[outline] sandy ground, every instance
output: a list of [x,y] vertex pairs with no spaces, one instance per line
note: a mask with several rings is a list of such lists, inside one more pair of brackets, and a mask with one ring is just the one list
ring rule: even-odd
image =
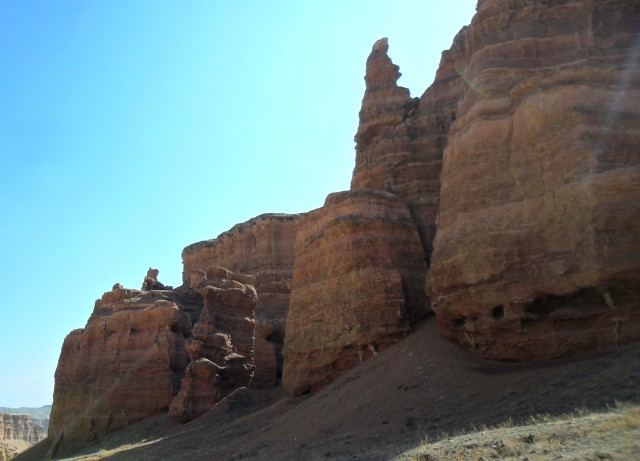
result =
[[[471,355],[438,334],[434,319],[430,318],[418,327],[413,335],[355,368],[315,395],[289,398],[280,391],[239,390],[209,412],[184,426],[173,423],[163,414],[140,422],[111,435],[91,446],[65,455],[68,460],[221,460],[389,460],[423,443],[426,438],[436,438],[444,432],[455,433],[486,425],[497,425],[509,419],[517,424],[536,414],[564,414],[581,407],[596,410],[617,402],[640,402],[640,343],[592,356],[531,364],[518,364],[491,362]],[[48,445],[45,441],[18,457],[18,461],[42,459]]]

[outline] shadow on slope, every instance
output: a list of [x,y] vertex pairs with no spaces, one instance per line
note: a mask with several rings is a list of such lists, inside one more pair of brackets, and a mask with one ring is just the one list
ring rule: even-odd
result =
[[[435,437],[443,431],[450,433],[467,429],[473,426],[497,424],[510,418],[517,421],[539,413],[560,414],[582,407],[597,409],[617,401],[640,402],[640,343],[592,356],[532,364],[518,364],[491,362],[471,355],[439,335],[434,318],[429,318],[410,337],[355,368],[315,395],[290,398],[278,391],[240,390],[210,412],[183,426],[173,423],[164,414],[148,419],[111,435],[67,459],[150,460],[210,460],[345,460],[350,459],[385,460],[421,442],[425,436]],[[19,461],[38,459],[27,453],[19,457]]]

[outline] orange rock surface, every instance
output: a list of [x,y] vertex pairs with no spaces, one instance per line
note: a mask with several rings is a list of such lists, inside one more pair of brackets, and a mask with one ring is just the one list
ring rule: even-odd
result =
[[481,354],[494,359],[527,360],[564,356],[609,348],[640,337],[640,168],[638,163],[640,147],[640,5],[637,1],[561,2],[538,2],[487,0],[479,2],[478,12],[463,35],[466,64],[463,73],[466,86],[444,155],[440,206],[434,252],[429,277],[429,288],[442,332]]
[[282,349],[284,340],[286,319],[289,307],[290,290],[289,285],[292,275],[294,260],[294,243],[300,224],[300,215],[265,214],[238,225],[214,239],[193,244],[185,248],[182,254],[183,264],[183,279],[187,280],[193,270],[205,270],[211,266],[225,267],[232,271],[256,276],[254,284],[258,295],[258,303],[255,310],[256,334],[254,349],[255,371],[252,386],[264,389],[272,388],[280,382],[282,371]]
[[3,440],[12,440],[19,439],[34,444],[42,440],[46,437],[43,427],[40,426],[34,423],[31,416],[26,414],[18,414],[0,413],[0,442]]
[[287,335],[285,339],[285,362],[283,378],[283,386],[291,394],[317,390],[340,374],[398,339],[409,330],[411,320],[424,315],[428,308],[423,286],[425,264],[419,237],[408,209],[403,200],[391,193],[360,190],[330,194],[323,207],[308,214],[296,241],[296,260],[292,283],[291,304],[287,321]]
[[184,338],[191,326],[187,314],[181,312],[172,291],[159,291],[141,292],[137,290],[116,289],[103,295],[102,299],[97,301],[94,311],[85,328],[72,331],[65,339],[55,376],[55,388],[48,436],[53,439],[52,454],[90,441],[131,423],[168,408],[177,390],[187,364],[187,357],[184,348]]

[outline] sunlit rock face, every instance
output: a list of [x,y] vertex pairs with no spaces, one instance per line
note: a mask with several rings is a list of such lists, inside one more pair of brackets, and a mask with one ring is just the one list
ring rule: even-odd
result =
[[116,288],[97,301],[93,312],[85,328],[72,331],[65,339],[55,375],[54,398],[48,435],[54,440],[51,454],[91,441],[117,429],[166,409],[176,393],[188,361],[184,347],[184,340],[190,333],[191,324],[188,314],[182,312],[177,303],[178,297],[174,291],[144,291]]
[[19,453],[42,440],[47,436],[43,426],[35,422],[31,415],[25,414],[17,414],[0,412],[0,461],[6,461],[13,458]]
[[281,382],[283,360],[282,351],[285,333],[286,319],[289,307],[290,293],[289,284],[292,276],[294,263],[294,242],[300,226],[300,215],[276,214],[265,214],[235,226],[215,239],[196,243],[185,248],[182,254],[183,264],[183,280],[188,280],[194,270],[205,270],[211,266],[221,266],[236,272],[255,276],[254,285],[258,295],[258,303],[255,310],[256,334],[254,349],[255,370],[252,386],[261,389],[273,388]]
[[442,333],[483,355],[494,359],[529,360],[577,354],[611,347],[640,338],[640,20],[640,3],[634,0],[537,2],[506,0],[480,0],[477,14],[460,38],[466,61],[462,73],[466,84],[444,153],[439,214],[428,285]]
[[413,319],[423,316],[428,308],[423,286],[425,264],[419,236],[406,204],[396,195],[380,191],[359,190],[330,194],[323,207],[308,214],[296,241],[296,261],[293,274],[291,301],[285,341],[285,364],[283,382],[286,390],[292,394],[318,390],[343,372],[391,344],[408,332]]
[[462,39],[460,35],[455,38],[451,49],[444,52],[434,82],[420,98],[411,98],[408,89],[396,85],[400,75],[399,68],[388,56],[388,42],[386,38],[376,41],[366,63],[365,83],[366,87],[360,112],[360,121],[356,135],[356,161],[351,183],[351,190],[368,189],[390,192],[403,198],[407,204],[418,230],[421,239],[425,261],[429,262],[435,230],[435,220],[439,202],[442,156],[451,122],[456,118],[458,102],[465,86],[459,70],[464,67],[464,52]]
[[26,441],[32,444],[34,444],[44,439],[46,436],[44,429],[41,425],[35,424],[31,416],[26,414],[18,414],[0,413],[0,440],[12,440],[16,439]]

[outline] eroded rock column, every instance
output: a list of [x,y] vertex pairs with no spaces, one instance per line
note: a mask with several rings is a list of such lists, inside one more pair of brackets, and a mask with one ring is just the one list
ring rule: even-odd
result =
[[291,304],[288,316],[283,384],[289,393],[294,394],[316,390],[335,379],[339,374],[395,342],[409,330],[411,319],[423,316],[428,308],[422,284],[425,265],[418,234],[404,200],[388,192],[360,190],[330,194],[323,207],[306,215],[307,221],[300,231],[296,243],[296,261],[292,282]]

